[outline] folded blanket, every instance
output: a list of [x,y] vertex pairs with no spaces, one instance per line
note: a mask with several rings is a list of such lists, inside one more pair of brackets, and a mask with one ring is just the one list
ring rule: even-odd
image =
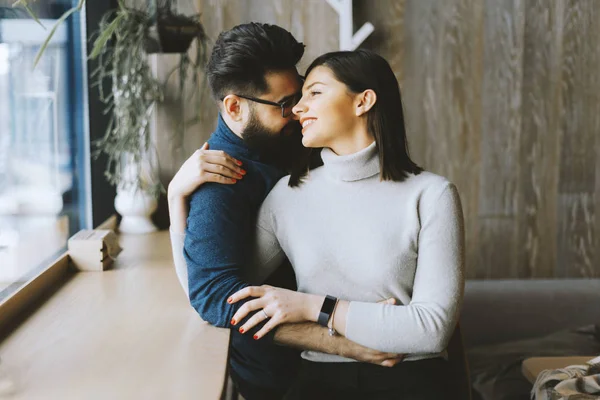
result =
[[600,398],[600,356],[587,362],[586,365],[573,365],[562,369],[552,370],[544,370],[538,376],[531,393],[532,399],[539,400],[565,400],[596,399]]

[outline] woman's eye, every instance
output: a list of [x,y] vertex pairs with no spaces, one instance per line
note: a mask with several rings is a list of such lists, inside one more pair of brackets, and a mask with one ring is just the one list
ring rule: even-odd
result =
[[312,96],[313,96],[317,95],[322,93],[318,91],[311,91],[308,93]]

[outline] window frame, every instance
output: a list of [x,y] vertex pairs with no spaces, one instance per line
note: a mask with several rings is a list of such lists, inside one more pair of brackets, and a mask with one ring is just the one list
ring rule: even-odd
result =
[[[78,214],[80,218],[80,229],[117,229],[117,219],[114,206],[116,190],[105,178],[104,173],[107,163],[106,157],[100,157],[93,161],[91,155],[94,150],[94,142],[103,137],[110,118],[104,114],[104,107],[99,97],[99,88],[93,86],[91,74],[97,67],[97,61],[88,58],[94,44],[90,39],[94,37],[96,28],[105,13],[118,7],[118,0],[95,0],[86,2],[85,8],[79,13],[75,13],[67,20],[69,35],[73,38],[79,37],[83,40],[69,40],[73,56],[68,67],[70,80],[69,101],[69,120],[71,135],[74,145],[72,149],[75,171],[80,173],[76,197],[85,201],[78,201]],[[73,271],[66,247],[58,250],[58,254],[47,266],[43,267],[15,291],[0,301],[0,334],[11,331],[35,304],[43,301]],[[107,82],[102,89],[109,91],[111,82]],[[71,0],[72,4],[76,4],[78,0]]]

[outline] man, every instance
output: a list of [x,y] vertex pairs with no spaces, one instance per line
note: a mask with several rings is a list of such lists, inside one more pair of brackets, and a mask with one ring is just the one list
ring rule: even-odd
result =
[[[211,150],[221,150],[240,161],[246,175],[234,184],[206,183],[190,197],[184,252],[187,267],[190,302],[204,320],[218,327],[232,328],[231,319],[242,303],[228,305],[227,298],[249,284],[269,284],[292,288],[295,282],[285,284],[285,267],[280,268],[280,277],[267,277],[252,265],[252,247],[256,218],[261,203],[278,180],[285,174],[288,162],[299,155],[290,154],[295,150],[302,151],[297,120],[293,118],[292,107],[299,101],[302,83],[295,67],[304,52],[304,47],[287,31],[275,25],[251,23],[237,26],[221,34],[216,42],[207,66],[208,81],[220,112],[218,125],[208,142]],[[330,337],[324,327],[308,323],[284,325],[260,341],[253,340],[252,336],[258,329],[243,334],[233,328],[230,347],[230,370],[232,378],[241,394],[248,400],[281,399],[294,377],[300,354],[292,348],[310,349],[378,363],[393,357],[358,346],[342,337]],[[187,212],[185,199],[169,197],[170,210],[179,207]],[[175,258],[178,251],[177,236],[172,234]]]

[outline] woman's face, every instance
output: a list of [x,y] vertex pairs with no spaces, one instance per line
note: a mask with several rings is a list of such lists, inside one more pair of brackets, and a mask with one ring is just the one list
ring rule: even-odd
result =
[[313,69],[307,77],[302,89],[302,97],[298,104],[293,108],[293,112],[299,120],[302,126],[302,142],[305,147],[328,147],[334,149],[341,143],[350,140],[355,133],[359,118],[356,114],[355,105],[356,95],[349,91],[346,85],[336,79],[330,69],[324,66],[318,66]]

